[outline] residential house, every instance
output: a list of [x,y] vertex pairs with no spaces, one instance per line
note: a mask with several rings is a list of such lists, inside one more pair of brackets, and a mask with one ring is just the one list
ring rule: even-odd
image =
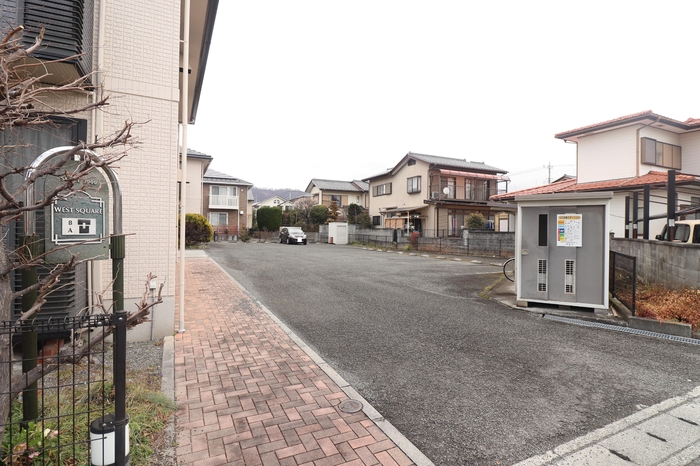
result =
[[[177,235],[179,160],[181,127],[195,122],[217,7],[219,0],[160,0],[156,3],[133,0],[106,3],[92,0],[66,0],[48,3],[42,0],[0,0],[3,21],[0,30],[3,35],[12,27],[23,25],[24,43],[31,44],[44,27],[46,31],[42,46],[32,58],[45,64],[47,83],[67,83],[84,76],[95,86],[91,90],[67,92],[48,100],[45,104],[61,109],[79,108],[90,102],[109,95],[108,111],[84,112],[56,122],[30,147],[24,148],[24,163],[29,163],[48,149],[102,138],[122,128],[125,121],[137,122],[131,133],[139,142],[115,168],[123,191],[122,230],[126,235],[124,286],[125,309],[130,309],[141,299],[145,278],[152,272],[164,285],[162,292],[163,303],[155,311],[153,337],[160,338],[173,333],[177,250]],[[82,303],[111,285],[111,260],[92,262],[76,276],[75,293],[85,296],[73,303]],[[0,135],[1,144],[11,137],[30,139],[36,130],[19,127]],[[141,331],[150,338],[150,325],[130,331],[130,338]],[[184,5],[191,5],[188,14],[183,11]],[[66,63],[56,63],[60,59],[68,59]],[[190,31],[186,41],[183,31]]]
[[214,229],[216,235],[238,236],[240,231],[247,228],[248,193],[254,184],[214,170],[209,168],[202,179],[203,216],[205,215]]
[[203,180],[209,166],[213,160],[212,156],[196,151],[192,149],[188,149],[187,154],[187,198],[185,203],[186,213],[196,213],[204,216],[203,185]]
[[282,208],[282,207],[288,200],[278,195],[273,196],[259,202],[255,202],[253,206],[254,210],[258,210],[261,207],[278,207]]
[[293,210],[296,202],[301,199],[313,198],[315,197],[309,194],[305,194],[305,195],[298,196],[290,199],[284,202],[281,206],[283,210]]
[[357,204],[364,208],[368,208],[368,182],[359,180],[347,181],[316,179],[311,179],[305,191],[313,196],[317,204],[321,204],[326,206],[330,206],[331,202],[335,201],[339,208],[345,211],[350,204]]
[[650,221],[648,237],[653,238],[665,225],[668,171],[675,170],[676,201],[675,210],[688,212],[684,218],[700,218],[693,210],[700,207],[700,119],[689,118],[683,122],[646,111],[558,133],[554,137],[565,142],[577,144],[576,168],[577,176],[574,180],[565,180],[547,185],[494,196],[490,199],[495,201],[512,202],[520,195],[612,191],[610,227],[616,236],[644,236],[643,223],[626,224],[624,218],[643,219],[643,193],[646,188],[649,193],[649,217],[654,219]]
[[487,219],[489,228],[500,229],[497,220],[504,211],[506,219],[513,208],[489,201],[490,196],[506,190],[509,179],[505,170],[488,165],[482,162],[470,162],[466,160],[408,152],[394,167],[384,172],[366,179],[369,185],[369,211],[375,227],[392,228],[422,232],[423,236],[435,237],[450,236],[461,236],[467,217],[472,213],[480,213]]

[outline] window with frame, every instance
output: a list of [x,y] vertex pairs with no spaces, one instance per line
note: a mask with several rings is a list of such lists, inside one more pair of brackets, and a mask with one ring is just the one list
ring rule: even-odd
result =
[[451,199],[455,199],[456,197],[456,178],[447,178],[447,185],[448,189],[447,198]]
[[372,219],[372,223],[374,226],[378,226],[381,225],[381,217],[379,216],[373,216]]
[[664,143],[651,138],[641,137],[641,158],[642,163],[680,170],[682,167],[682,151],[680,146]]
[[387,195],[391,194],[391,189],[392,183],[384,183],[386,184],[378,185],[373,187],[373,196],[377,197],[375,196]]
[[210,188],[211,195],[216,196],[226,196],[233,197],[237,196],[237,187],[233,186],[220,186],[212,185]]
[[330,195],[329,197],[331,202],[335,201],[338,207],[342,207],[342,195]]
[[421,190],[421,176],[414,176],[416,177],[411,177],[407,179],[407,192],[410,193],[419,193]]
[[[691,196],[690,201],[690,205],[682,206],[680,207],[683,208],[693,208],[700,209],[700,201],[700,197]],[[696,219],[700,220],[700,210],[699,211],[691,213],[687,215],[686,214],[686,219]]]
[[217,226],[228,225],[228,214],[224,212],[209,212],[208,217],[209,223],[213,226]]

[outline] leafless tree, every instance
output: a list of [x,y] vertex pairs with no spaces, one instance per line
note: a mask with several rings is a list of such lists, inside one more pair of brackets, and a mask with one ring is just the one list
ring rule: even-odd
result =
[[[17,155],[29,149],[19,141],[0,145],[0,222],[5,232],[10,222],[20,220],[28,212],[40,212],[57,197],[64,197],[75,191],[81,179],[102,168],[110,166],[123,158],[135,143],[131,134],[134,123],[126,122],[121,129],[109,137],[92,143],[82,142],[46,164],[28,172],[27,158]],[[22,27],[9,31],[0,41],[0,132],[9,133],[18,129],[41,130],[51,127],[54,118],[80,115],[93,110],[102,111],[108,106],[107,98],[68,109],[52,104],[63,95],[83,95],[91,89],[88,77],[57,85],[50,85],[44,62],[32,59],[32,55],[41,45],[43,31],[33,44],[25,47],[21,44]],[[62,275],[76,267],[81,259],[73,257],[65,263],[50,266],[49,272],[34,285],[15,292],[11,280],[12,273],[38,266],[47,267],[42,254],[33,255],[27,247],[14,248],[0,240],[0,321],[11,321],[13,304],[19,298],[35,291],[37,296],[33,306],[19,317],[18,325],[24,320],[32,318],[39,312],[47,297],[57,286]],[[0,438],[3,437],[11,402],[22,390],[57,368],[59,364],[74,363],[90,351],[91,347],[111,333],[109,329],[83,343],[76,341],[64,346],[53,363],[13,378],[9,371],[0,371]],[[61,181],[32,204],[25,204],[25,192],[39,180],[51,175]],[[146,293],[134,312],[129,315],[127,322],[131,327],[146,319],[150,309],[161,302],[159,289],[157,300],[148,302]],[[10,361],[12,356],[11,337],[4,332],[0,337],[0,361]],[[86,151],[102,151],[102,157],[82,157],[77,168],[67,163]],[[145,289],[150,292],[148,284],[154,277],[148,276]],[[97,304],[107,313],[101,298]]]
[[303,220],[306,225],[310,225],[310,218],[309,214],[311,209],[316,203],[315,199],[310,196],[308,197],[302,197],[296,200],[293,205],[294,210],[298,211]]

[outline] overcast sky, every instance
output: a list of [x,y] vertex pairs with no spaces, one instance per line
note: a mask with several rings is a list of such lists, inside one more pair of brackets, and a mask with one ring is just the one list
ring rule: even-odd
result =
[[700,96],[696,86],[700,68],[697,50],[700,1],[598,1],[466,1],[359,0],[349,1],[226,1],[220,1],[196,123],[188,131],[188,147],[213,156],[211,168],[244,179],[259,187],[305,189],[312,178],[340,180],[364,179],[395,165],[408,151],[483,162],[508,171],[512,180],[509,191],[537,185],[566,174],[575,174],[575,146],[553,138],[556,133],[646,110],[679,120],[700,116]]

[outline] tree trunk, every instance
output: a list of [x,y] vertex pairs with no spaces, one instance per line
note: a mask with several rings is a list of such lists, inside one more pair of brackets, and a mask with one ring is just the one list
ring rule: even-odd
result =
[[[10,332],[4,331],[0,331],[0,368],[0,386],[2,389],[0,392],[0,440],[4,438],[4,434],[10,411],[11,403],[14,398],[11,392],[11,380],[13,368],[12,359],[12,340]],[[13,291],[9,274],[4,276],[0,276],[0,325],[11,320],[12,310],[13,305],[12,298]],[[0,268],[6,269],[9,262],[4,242],[0,240]]]

